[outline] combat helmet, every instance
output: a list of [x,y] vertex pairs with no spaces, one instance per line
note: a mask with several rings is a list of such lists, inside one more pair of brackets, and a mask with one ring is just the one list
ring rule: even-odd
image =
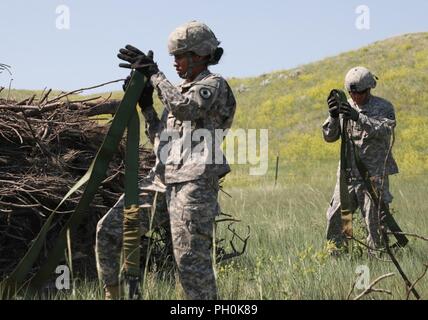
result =
[[192,52],[200,56],[213,56],[220,43],[210,28],[203,23],[196,21],[191,21],[176,28],[170,35],[168,41],[168,50],[170,55],[177,55]]
[[364,67],[359,66],[353,68],[349,70],[345,78],[345,87],[348,92],[362,92],[370,88],[375,88],[377,84],[376,79],[378,78],[372,74],[368,69]]

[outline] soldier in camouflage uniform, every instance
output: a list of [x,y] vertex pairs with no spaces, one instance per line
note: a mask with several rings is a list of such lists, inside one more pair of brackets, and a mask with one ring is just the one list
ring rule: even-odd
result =
[[[124,205],[124,195],[122,195],[117,202],[97,224],[95,252],[99,277],[104,286],[106,299],[119,299],[121,296],[120,291],[120,280],[119,282],[120,268],[119,261],[123,243]],[[159,169],[161,164],[157,156],[155,165],[146,177],[139,181],[140,196],[139,194],[140,222],[141,234],[146,234],[149,230],[168,223],[169,225],[169,216],[165,197],[166,187],[162,180],[162,176],[156,172],[163,171]],[[153,110],[153,88],[148,85],[143,91],[138,103],[144,115],[148,115],[145,110]],[[149,133],[154,131],[150,118],[146,123],[146,134],[154,146],[154,150],[156,155],[158,154],[159,139],[154,135]],[[123,87],[124,92],[132,76],[129,76],[125,81]]]
[[[348,102],[340,111],[336,101],[330,97],[328,101],[330,115],[323,125],[323,133],[325,141],[330,143],[338,140],[341,136],[341,129],[343,125],[343,119],[349,120],[347,131],[348,141],[352,140],[355,146],[355,151],[360,160],[366,167],[371,181],[375,185],[385,204],[389,205],[393,199],[389,189],[389,176],[398,173],[398,168],[391,151],[393,132],[396,125],[396,120],[393,105],[385,99],[371,95],[371,89],[376,88],[376,79],[369,70],[363,67],[355,67],[348,72],[345,79],[345,86],[351,97]],[[382,246],[379,230],[379,220],[378,211],[369,193],[357,168],[353,148],[349,148],[350,154],[347,155],[348,162],[348,189],[351,196],[349,206],[353,212],[360,207],[368,232],[367,244],[374,249]],[[327,212],[327,239],[333,241],[338,246],[344,244],[343,223],[341,214],[339,168],[338,177],[333,197]]]
[[224,139],[224,133],[217,133],[231,127],[236,105],[234,96],[226,80],[208,70],[208,66],[218,63],[223,53],[223,49],[219,47],[219,42],[212,31],[203,23],[192,21],[179,27],[171,33],[168,43],[169,53],[174,56],[177,73],[184,81],[178,87],[171,84],[153,61],[153,55],[150,50],[147,55],[134,47],[130,46],[120,50],[119,58],[128,62],[119,66],[140,70],[149,80],[164,105],[164,109],[160,120],[152,105],[142,109],[148,126],[147,131],[156,146],[159,161],[155,171],[162,176],[167,187],[166,197],[171,226],[173,249],[181,284],[188,299],[216,299],[218,295],[212,257],[213,230],[215,218],[219,213],[219,207],[217,199],[219,187],[219,179],[231,171],[217,143]]

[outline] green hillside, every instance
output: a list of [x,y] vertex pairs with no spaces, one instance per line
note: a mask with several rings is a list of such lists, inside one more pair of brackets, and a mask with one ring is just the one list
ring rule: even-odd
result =
[[[318,165],[326,160],[337,159],[338,144],[327,144],[323,141],[320,128],[327,115],[325,100],[331,88],[342,88],[344,75],[353,66],[362,65],[367,67],[379,77],[378,87],[372,92],[391,101],[396,108],[397,120],[395,155],[400,165],[401,172],[406,175],[419,174],[428,170],[428,148],[426,131],[428,124],[428,91],[426,90],[428,82],[428,33],[414,33],[400,36],[377,42],[357,50],[348,52],[290,70],[279,71],[252,78],[234,78],[228,79],[239,102],[233,128],[269,129],[269,148],[271,162],[279,152],[281,162],[306,162]],[[43,91],[19,90],[11,90],[10,95],[19,101],[34,94],[41,95]],[[5,89],[0,94],[0,98],[6,98],[9,90]],[[121,98],[122,92],[113,92],[112,98]],[[159,100],[155,104],[160,108]],[[51,96],[59,93],[54,91]]]
[[428,171],[428,142],[427,138],[428,116],[428,32],[404,35],[374,43],[366,47],[332,57],[291,70],[274,72],[254,78],[242,79],[231,78],[230,82],[238,99],[238,108],[234,124],[235,128],[269,128],[269,146],[271,160],[279,151],[281,159],[289,161],[321,162],[328,159],[337,159],[338,144],[327,144],[323,141],[320,128],[327,115],[326,98],[331,88],[343,88],[343,80],[346,73],[351,67],[359,65],[366,66],[379,77],[378,87],[372,92],[391,101],[396,108],[397,122],[395,153],[402,173],[413,175]]

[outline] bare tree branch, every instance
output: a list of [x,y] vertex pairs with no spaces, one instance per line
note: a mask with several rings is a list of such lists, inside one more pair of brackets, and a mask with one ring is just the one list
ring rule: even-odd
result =
[[386,253],[386,251],[381,249],[375,248],[372,247],[368,245],[363,242],[352,236],[347,236],[346,238],[347,240],[351,240],[355,241],[365,247],[369,249],[370,250],[379,252]]
[[97,85],[89,87],[77,89],[63,94],[53,99],[48,101],[48,103],[52,103],[61,99],[67,96],[75,94],[78,94],[84,91],[93,89],[97,88],[110,84],[120,82],[126,80],[124,79],[119,79],[115,80],[107,82]]
[[49,89],[43,96],[40,101],[39,104],[39,105],[43,104],[43,103],[48,97],[52,90],[53,89]]
[[351,286],[350,290],[347,296],[346,300],[350,300],[351,296],[353,293],[357,282],[359,277],[361,276],[363,272],[359,272],[361,273],[358,273],[356,278]]
[[402,278],[405,283],[408,290],[413,293],[413,294],[418,301],[420,298],[420,296],[416,289],[412,286],[412,284],[406,274],[405,274],[398,261],[392,252],[392,251],[389,244],[387,233],[384,226],[380,226],[380,230],[382,239],[385,246],[386,251]]
[[428,269],[428,264],[426,264],[424,265],[425,269],[422,274],[410,287],[407,291],[407,295],[406,300],[409,300],[410,296],[410,294],[418,282],[424,278],[427,273]]
[[387,231],[387,234],[391,234],[392,235],[397,234],[404,235],[417,238],[421,239],[425,241],[428,241],[428,237],[426,237],[416,234],[412,233],[400,232],[393,232],[389,231],[388,233]]
[[11,70],[10,72],[11,66],[4,64],[0,63],[0,74],[4,71],[6,71],[10,74],[8,75],[12,75]]
[[365,296],[373,292],[377,292],[384,293],[391,295],[393,294],[388,290],[374,288],[374,286],[384,279],[391,277],[395,275],[394,273],[389,273],[384,275],[383,275],[378,278],[371,283],[368,288],[364,290],[361,294],[354,298],[354,300],[359,300]]

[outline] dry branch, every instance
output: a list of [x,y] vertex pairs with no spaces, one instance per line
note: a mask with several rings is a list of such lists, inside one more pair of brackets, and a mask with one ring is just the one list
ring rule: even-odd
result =
[[[0,279],[10,273],[26,252],[31,242],[35,238],[43,224],[75,182],[85,173],[95,156],[109,128],[88,117],[105,114],[109,117],[116,112],[120,101],[107,99],[97,100],[93,98],[77,101],[67,101],[68,96],[90,88],[84,88],[61,94],[52,100],[48,100],[50,91],[43,91],[38,100],[34,95],[18,102],[0,98],[0,258]],[[93,202],[85,220],[72,237],[72,247],[73,255],[83,257],[73,262],[73,271],[89,277],[97,277],[94,253],[95,233],[97,222],[117,200],[123,191],[124,183],[124,143],[122,143]],[[76,194],[66,200],[60,208],[47,237],[45,249],[32,272],[41,264],[69,214],[74,210],[83,191],[79,190]],[[161,261],[163,265],[174,266],[169,226],[167,222],[156,231],[158,236],[151,254],[151,259]],[[240,237],[229,224],[229,230],[233,235],[230,245],[233,251],[229,253],[219,245],[217,254],[221,261],[242,255],[246,250],[250,229],[245,237]],[[140,151],[140,176],[145,175],[154,165],[154,156],[152,152],[142,147]],[[217,222],[240,222],[226,214],[227,218]],[[241,241],[242,249],[237,251],[233,241]]]
[[52,103],[58,101],[70,95],[83,93],[81,92],[85,91],[95,89],[106,85],[115,83],[120,82],[126,80],[124,79],[119,79],[115,80],[107,82],[97,85],[89,87],[77,89],[60,95],[57,97],[47,102]]
[[424,278],[428,271],[428,264],[425,264],[424,266],[425,268],[423,272],[419,278],[407,289],[407,293],[406,300],[409,300],[410,296],[410,295],[418,282]]
[[406,286],[406,287],[415,297],[418,301],[420,298],[420,296],[416,289],[412,286],[412,284],[397,260],[393,253],[389,244],[387,233],[385,227],[381,225],[380,228],[381,235],[386,251],[392,262],[395,266],[403,280]]
[[[108,128],[89,118],[88,115],[103,114],[105,110],[114,110],[119,101],[94,101],[94,98],[71,102],[57,99],[48,101],[49,91],[45,91],[39,100],[33,96],[20,101],[0,100],[0,258],[0,278],[8,274],[23,256],[46,219],[71,187],[87,170],[104,138]],[[74,266],[75,271],[86,272],[88,276],[96,276],[93,248],[94,244],[96,223],[117,200],[123,190],[123,169],[124,143],[122,143],[96,196],[84,224],[80,226],[74,235],[73,253],[87,257],[79,260],[79,264]],[[50,231],[46,242],[47,248],[51,245],[65,220],[77,205],[81,190],[76,195],[67,200],[61,207]],[[151,151],[141,148],[140,153],[141,164],[139,173],[144,176],[155,162]],[[37,265],[41,263],[44,257],[42,253]]]
[[391,234],[392,235],[397,234],[404,235],[417,238],[425,241],[428,241],[428,237],[426,237],[416,234],[412,233],[398,232],[387,232],[387,234]]
[[8,75],[12,75],[11,70],[10,72],[11,66],[4,64],[0,63],[0,74],[4,71],[6,71],[10,74]]
[[355,300],[359,300],[365,296],[373,292],[385,293],[391,295],[393,294],[388,290],[374,288],[374,286],[384,279],[388,278],[389,277],[394,276],[394,273],[390,273],[381,276],[375,280],[360,294],[353,299]]

